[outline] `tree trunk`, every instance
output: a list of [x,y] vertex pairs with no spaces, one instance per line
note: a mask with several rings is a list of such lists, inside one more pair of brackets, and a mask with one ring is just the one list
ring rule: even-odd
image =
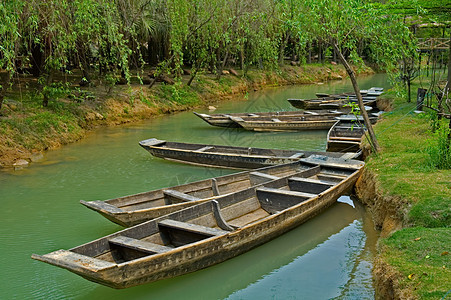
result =
[[224,60],[223,58],[222,64],[221,62],[217,71],[217,78],[215,79],[219,80],[222,74],[222,72],[224,68],[228,58],[229,52],[229,51],[227,48],[225,55]]
[[380,152],[380,147],[377,141],[376,136],[373,129],[364,105],[359,86],[358,85],[355,74],[351,67],[348,63],[344,57],[337,44],[333,42],[333,46],[340,60],[344,66],[351,80],[356,96],[357,96],[359,108],[364,120],[364,123],[368,131],[369,135],[369,141],[372,147],[375,152]]
[[407,78],[408,94],[408,103],[412,102],[411,101],[411,78],[409,78],[411,77]]
[[46,75],[46,84],[44,88],[43,95],[43,107],[47,107],[49,102],[49,93],[48,89],[46,92],[45,87],[49,88],[51,84],[53,79],[53,74],[51,71],[47,71]]
[[187,86],[190,86],[192,82],[197,74],[197,69],[194,69],[192,73],[191,74],[189,81],[187,82]]
[[1,116],[1,111],[4,100],[4,95],[5,97],[6,90],[10,84],[11,80],[11,73],[9,72],[7,72],[5,80],[0,86],[0,114]]

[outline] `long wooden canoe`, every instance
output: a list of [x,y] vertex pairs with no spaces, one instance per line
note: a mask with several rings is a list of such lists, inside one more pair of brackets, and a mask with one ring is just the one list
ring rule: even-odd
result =
[[365,133],[365,127],[349,120],[341,120],[336,122],[331,128],[328,133],[327,138],[327,151],[336,152],[359,152],[360,150],[362,139]]
[[139,142],[140,145],[152,155],[169,160],[197,165],[218,167],[236,169],[252,169],[298,161],[300,158],[307,157],[315,154],[319,154],[329,158],[336,158],[351,159],[356,157],[355,154],[349,153],[345,154],[341,153],[288,150],[269,149],[248,147],[242,147],[215,145],[197,144],[165,141],[153,138],[145,140]]
[[[301,109],[313,110],[334,109],[341,110],[347,107],[349,102],[356,103],[357,99],[340,99],[340,98],[332,100],[324,100],[324,98],[318,98],[316,99],[288,99],[288,101],[293,107]],[[374,107],[376,106],[376,99],[372,100],[364,100],[364,105]]]
[[295,116],[269,117],[231,117],[229,118],[239,125],[244,129],[254,131],[290,131],[313,130],[323,130],[330,129],[336,121],[337,115],[310,115],[301,117]]
[[[380,87],[371,87],[370,89],[366,90],[360,90],[361,96],[362,96],[364,100],[372,100],[376,99],[376,97],[381,95],[383,92],[384,88]],[[334,94],[322,93],[320,92],[315,95],[319,98],[329,97],[340,98],[355,98],[356,96],[354,92],[350,92],[338,94]]]
[[334,203],[339,197],[353,186],[361,171],[361,167],[355,168],[334,167],[324,164],[314,169],[309,169],[289,178],[283,178],[266,183],[262,186],[254,187],[199,204],[160,218],[143,223],[68,250],[59,250],[43,255],[32,254],[32,258],[66,269],[91,281],[115,288],[126,288],[180,275],[196,271],[232,258],[273,239],[305,222]]
[[225,127],[234,128],[240,128],[241,126],[237,123],[232,120],[232,117],[249,118],[257,118],[266,117],[271,118],[289,117],[293,116],[300,117],[312,115],[321,115],[325,116],[330,115],[339,115],[350,111],[346,108],[339,111],[335,110],[305,111],[288,111],[266,112],[244,113],[234,113],[212,114],[208,114],[198,113],[194,112],[194,114],[209,124],[213,126]]
[[85,206],[99,213],[108,219],[122,226],[127,227],[160,217],[191,206],[205,202],[224,195],[242,190],[283,177],[292,176],[297,173],[310,168],[314,168],[317,164],[301,161],[291,163],[261,168],[254,171],[247,171],[175,186],[126,196],[102,201],[79,201]]

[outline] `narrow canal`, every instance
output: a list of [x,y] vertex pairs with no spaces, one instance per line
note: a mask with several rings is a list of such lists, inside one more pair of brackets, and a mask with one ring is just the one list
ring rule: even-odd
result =
[[[30,259],[32,253],[44,254],[59,249],[68,249],[122,229],[79,204],[79,200],[101,200],[231,173],[231,170],[213,169],[179,164],[152,157],[138,145],[138,141],[153,137],[175,141],[273,148],[313,150],[325,151],[327,131],[276,133],[256,133],[212,127],[188,112],[164,116],[141,123],[121,127],[99,129],[82,141],[45,154],[45,159],[21,171],[0,171],[0,262],[1,268],[0,299],[302,299],[372,299],[374,293],[371,276],[372,255],[377,237],[369,217],[358,203],[347,197],[341,197],[339,202],[323,213],[294,230],[245,254],[215,266],[194,273],[125,290],[115,290],[92,283],[67,271]],[[317,91],[343,92],[352,89],[347,80],[320,85],[292,86],[250,93],[246,100],[239,99],[216,104],[218,112],[292,110],[286,98],[312,98]],[[384,75],[375,75],[359,79],[362,90],[374,86],[389,87]]]

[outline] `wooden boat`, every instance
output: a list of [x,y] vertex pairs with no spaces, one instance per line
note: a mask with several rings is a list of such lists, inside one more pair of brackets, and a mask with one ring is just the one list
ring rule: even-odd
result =
[[359,152],[360,150],[362,139],[365,133],[365,127],[349,120],[338,120],[331,128],[328,133],[327,138],[327,151],[336,152]]
[[351,159],[357,157],[351,153],[345,154],[326,152],[320,152],[293,150],[288,150],[268,149],[248,147],[241,147],[214,145],[196,144],[164,141],[153,138],[138,143],[151,154],[155,156],[169,160],[197,165],[219,167],[237,169],[252,169],[298,161],[300,158],[307,157],[316,154],[324,155],[330,158],[336,158]]
[[143,223],[68,250],[59,250],[43,255],[32,254],[32,258],[66,269],[91,281],[115,288],[127,288],[196,271],[232,258],[273,239],[305,222],[334,203],[336,199],[352,187],[360,174],[362,164],[355,168],[349,166],[343,167],[328,166],[324,164],[315,168],[306,170],[288,178],[283,178],[199,204],[160,218]]
[[[301,109],[315,110],[320,109],[339,109],[341,110],[347,107],[349,102],[353,102],[356,103],[357,99],[343,99],[337,98],[333,100],[324,100],[324,98],[318,98],[316,99],[288,99],[288,102],[294,107]],[[376,99],[372,100],[364,100],[364,105],[374,107],[376,106]]]
[[166,188],[154,190],[103,201],[79,201],[85,206],[99,213],[113,222],[126,227],[131,226],[169,214],[194,205],[199,204],[230,193],[246,189],[281,177],[292,176],[296,173],[316,166],[316,164],[298,161],[292,163],[261,168],[254,171],[248,171],[199,181]]
[[339,115],[349,111],[351,109],[345,109],[340,111],[334,110],[308,111],[289,111],[267,112],[245,113],[238,113],[216,114],[208,114],[198,113],[194,112],[194,114],[209,124],[213,126],[225,127],[234,128],[240,128],[241,126],[237,123],[232,120],[231,117],[262,118],[260,117],[276,118],[290,116],[297,116],[299,117],[311,115]]
[[313,130],[322,130],[329,129],[336,121],[337,115],[312,115],[299,117],[295,116],[269,117],[230,117],[231,120],[240,125],[243,129],[254,131],[290,131]]
[[[360,92],[363,98],[363,100],[375,100],[377,96],[380,96],[383,92],[384,88],[378,87],[371,87],[370,89],[366,90],[360,90]],[[344,99],[345,98],[355,98],[356,96],[354,92],[350,92],[339,94],[331,94],[319,92],[320,93],[316,93],[317,98],[331,97]]]

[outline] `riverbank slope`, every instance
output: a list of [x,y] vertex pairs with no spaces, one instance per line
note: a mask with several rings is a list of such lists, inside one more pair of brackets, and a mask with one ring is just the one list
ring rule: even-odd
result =
[[[53,87],[53,98],[47,107],[42,107],[42,95],[36,92],[36,80],[31,77],[22,77],[18,79],[6,98],[0,117],[0,167],[9,167],[19,163],[25,164],[40,159],[43,151],[56,148],[83,138],[90,130],[98,126],[111,126],[151,118],[158,115],[185,110],[200,106],[213,105],[215,102],[242,94],[244,99],[247,92],[270,86],[278,86],[296,84],[318,83],[346,78],[347,74],[342,65],[324,64],[314,64],[298,66],[286,66],[277,71],[253,70],[247,72],[245,76],[239,70],[236,77],[227,71],[218,81],[214,74],[199,74],[190,86],[186,84],[189,79],[188,75],[183,76],[180,82],[171,85],[159,83],[150,88],[134,76],[130,85],[109,85],[104,82],[95,82],[94,86],[82,88],[78,86],[76,73],[59,78],[61,84]],[[370,68],[362,68],[356,71],[360,74],[373,73]]]
[[381,238],[378,244],[378,255],[373,269],[377,299],[446,299],[450,298],[451,279],[449,247],[451,243],[451,170],[439,170],[433,164],[429,152],[436,144],[438,135],[431,134],[431,120],[426,113],[414,113],[415,103],[406,103],[405,98],[397,98],[393,92],[383,96],[393,102],[393,110],[385,114],[375,127],[376,132],[382,151],[376,155],[371,155],[367,161],[364,172],[356,185],[357,195],[369,208],[376,226],[381,230]]

